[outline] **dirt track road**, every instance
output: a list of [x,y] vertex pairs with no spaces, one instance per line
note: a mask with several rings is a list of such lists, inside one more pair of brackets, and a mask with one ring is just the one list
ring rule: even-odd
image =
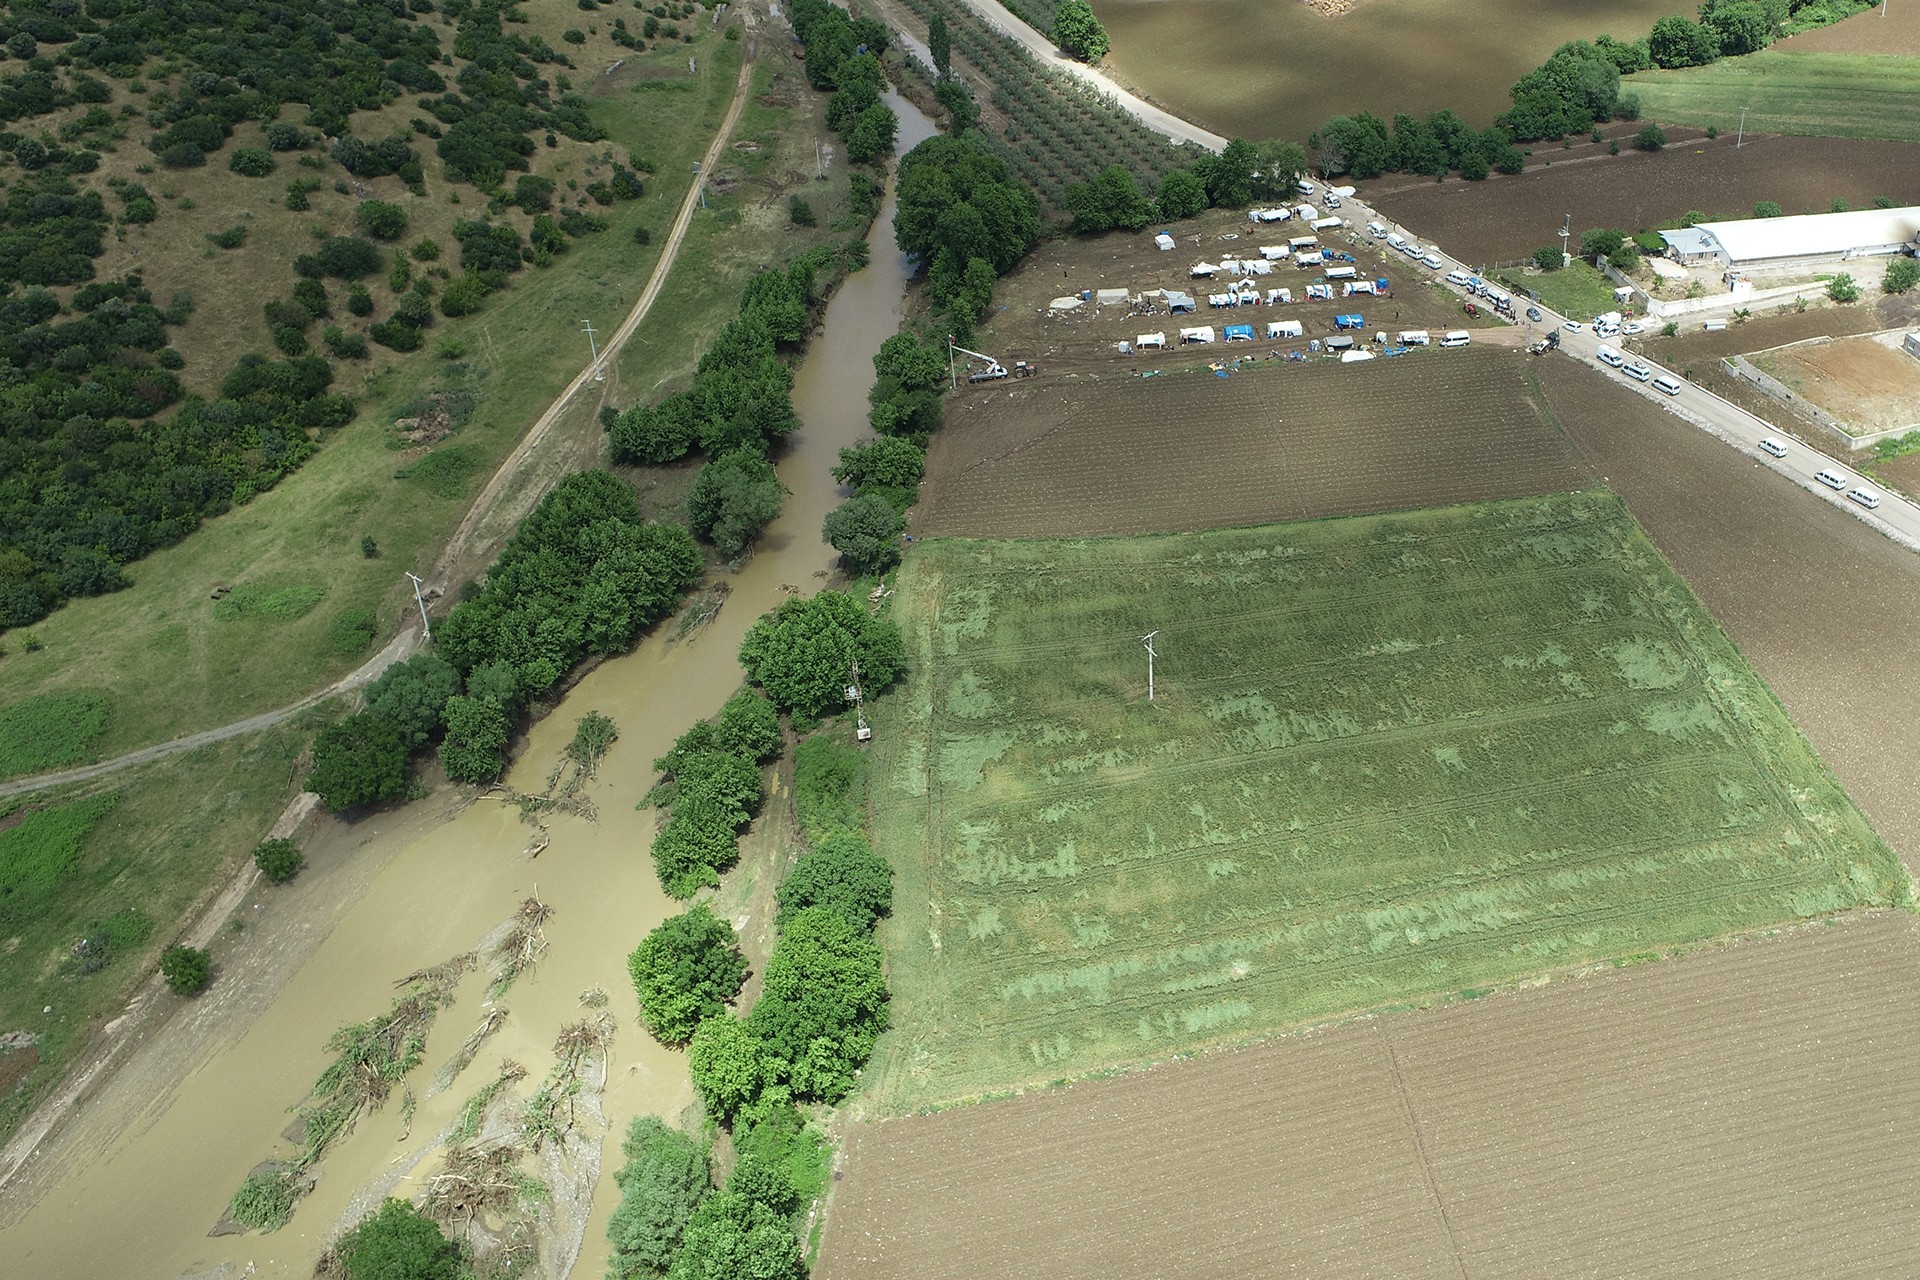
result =
[[[123,769],[270,727],[337,695],[366,686],[392,665],[412,655],[421,641],[421,629],[408,626],[358,669],[293,704],[235,722],[143,748],[112,759],[77,768],[0,782],[0,798],[88,780]],[[511,479],[546,437],[577,394],[595,380],[596,367],[590,364],[582,369],[533,425],[517,448],[503,461],[474,502],[425,581],[428,588],[445,589],[448,567],[457,561],[480,523],[493,509]],[[601,368],[613,361],[651,309],[672,269],[700,199],[700,187],[696,183],[686,194],[660,258],[637,301],[600,353]],[[733,99],[701,162],[701,172],[711,171],[738,120],[750,90],[757,42],[751,34],[752,10],[746,10],[749,32]]]

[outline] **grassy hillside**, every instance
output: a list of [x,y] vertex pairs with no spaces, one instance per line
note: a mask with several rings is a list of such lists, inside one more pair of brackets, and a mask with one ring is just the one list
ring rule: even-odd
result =
[[[1134,540],[917,543],[895,587],[912,666],[909,687],[880,703],[873,774],[876,845],[896,866],[896,916],[885,929],[895,1024],[868,1079],[888,1112],[1073,1076],[1306,1021],[1514,980],[1543,970],[1655,953],[1754,926],[1906,898],[1906,876],[1760,681],[1610,493],[1590,492],[1452,509]],[[1156,698],[1148,702],[1142,635],[1157,629]]]
[[1639,95],[1645,117],[1663,122],[1735,130],[1746,108],[1745,128],[1754,132],[1872,138],[1920,143],[1920,115],[1913,108],[1920,91],[1920,61],[1910,57],[1766,50],[1700,67],[1643,72],[1627,77],[1622,89]]

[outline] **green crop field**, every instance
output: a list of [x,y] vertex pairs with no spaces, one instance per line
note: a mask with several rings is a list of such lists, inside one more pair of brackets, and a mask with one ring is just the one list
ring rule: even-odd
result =
[[[1429,998],[1571,965],[1669,950],[1746,928],[1906,898],[1906,876],[1764,686],[1611,493],[1590,492],[1469,507],[1160,537],[1069,542],[936,540],[915,545],[895,589],[912,668],[906,687],[880,705],[872,776],[877,843],[896,866],[895,918],[886,926],[895,1024],[867,1078],[877,1107],[896,1112],[1085,1073],[1351,1011]],[[1156,701],[1148,703],[1142,635],[1157,629]]]
[[1920,141],[1920,114],[1913,106],[1920,93],[1920,59],[1893,56],[1764,50],[1741,57],[1724,59],[1704,67],[1638,73],[1627,78],[1622,90],[1639,95],[1644,117],[1663,122],[1735,130],[1745,107],[1747,131]]

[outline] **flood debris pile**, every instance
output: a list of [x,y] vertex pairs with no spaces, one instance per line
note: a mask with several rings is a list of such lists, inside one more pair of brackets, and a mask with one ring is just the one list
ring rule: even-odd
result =
[[493,979],[488,994],[488,1000],[496,1000],[536,963],[547,947],[543,926],[553,913],[553,909],[535,894],[524,900],[509,923],[505,932],[491,948],[490,963]]

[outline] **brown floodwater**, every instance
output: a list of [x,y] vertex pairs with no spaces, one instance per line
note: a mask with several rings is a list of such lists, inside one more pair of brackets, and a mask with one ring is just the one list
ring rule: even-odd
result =
[[[893,246],[891,192],[872,233],[872,264],[840,286],[797,374],[793,401],[802,421],[778,467],[792,497],[739,573],[719,617],[691,639],[670,645],[661,634],[591,672],[531,734],[507,781],[518,790],[539,790],[585,711],[610,714],[621,732],[590,789],[599,820],[554,819],[546,851],[528,858],[530,832],[510,805],[482,798],[441,824],[404,810],[363,820],[361,859],[389,861],[298,970],[256,1015],[197,1030],[205,1049],[189,1074],[156,1080],[141,1048],[36,1159],[57,1162],[31,1203],[7,1205],[0,1247],[8,1280],[69,1280],[89,1276],[265,1275],[306,1278],[327,1239],[377,1194],[413,1195],[439,1166],[434,1140],[505,1057],[526,1064],[535,1083],[552,1062],[551,1046],[560,1028],[585,1016],[579,994],[599,986],[619,1021],[603,1102],[610,1136],[576,1272],[593,1278],[605,1273],[605,1223],[618,1198],[609,1175],[619,1159],[618,1136],[635,1114],[677,1117],[693,1102],[683,1055],[659,1048],[637,1024],[624,958],[642,935],[679,907],[660,892],[648,854],[654,818],[633,806],[651,780],[649,763],[696,719],[712,714],[742,680],[734,653],[748,625],[784,597],[783,586],[812,592],[835,555],[819,538],[822,519],[841,498],[829,474],[841,448],[864,437],[872,355],[900,324],[908,265]],[[288,1149],[278,1136],[326,1059],[322,1044],[335,1028],[385,1011],[398,978],[468,950],[534,892],[552,907],[546,956],[498,1001],[509,1018],[449,1089],[425,1097],[436,1070],[486,1012],[486,974],[469,975],[429,1036],[426,1059],[410,1080],[422,1096],[408,1127],[392,1101],[326,1154],[320,1182],[278,1234],[207,1237],[232,1193],[257,1161]],[[904,150],[934,131],[930,120],[892,94]],[[188,1035],[206,1007],[156,1036]]]
[[1564,42],[1607,34],[1622,40],[1640,39],[1662,15],[1693,10],[1672,0],[1624,0],[1600,5],[1572,0],[1363,0],[1355,11],[1330,19],[1296,0],[1092,0],[1114,44],[1106,59],[1150,99],[1204,126],[1232,137],[1303,139],[1333,115],[1368,110],[1389,121],[1396,111],[1423,115],[1445,107],[1479,128],[1509,106],[1508,88]]

